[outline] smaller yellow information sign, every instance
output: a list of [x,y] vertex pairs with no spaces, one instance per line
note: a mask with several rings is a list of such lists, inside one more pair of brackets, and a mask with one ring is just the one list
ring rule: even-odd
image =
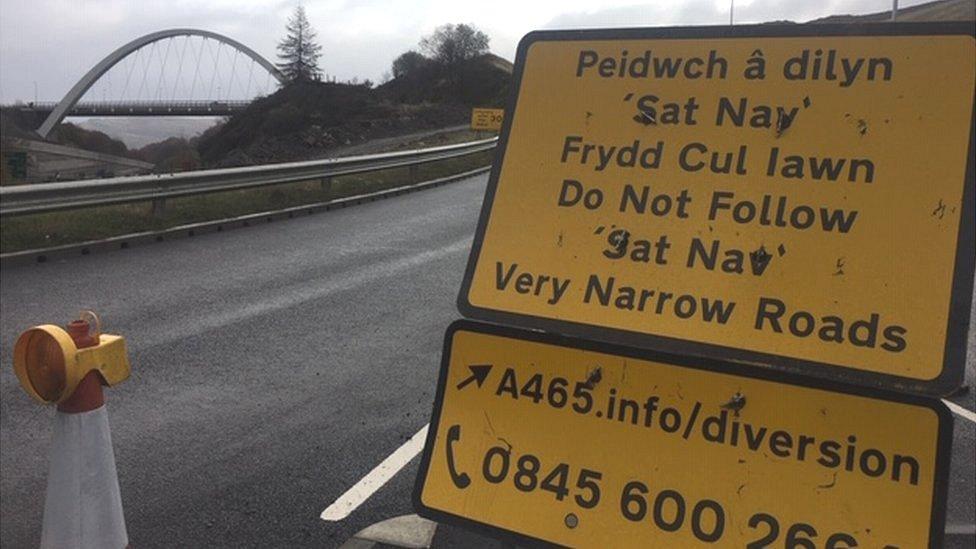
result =
[[702,359],[690,359],[463,321],[448,328],[433,416],[414,495],[417,512],[434,520],[487,530],[494,535],[575,547],[914,547],[939,547],[943,536],[952,416],[938,400],[838,385],[828,381],[803,381],[767,370]]
[[500,131],[504,117],[504,109],[475,108],[472,110],[471,125],[471,129],[482,131]]

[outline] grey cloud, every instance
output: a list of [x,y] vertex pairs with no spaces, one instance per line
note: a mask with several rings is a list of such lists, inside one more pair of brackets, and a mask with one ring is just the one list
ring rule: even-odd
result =
[[[562,14],[552,19],[545,27],[553,29],[578,28],[694,25],[727,25],[729,18],[728,4],[718,4],[711,0],[691,0],[678,7],[656,5],[652,3]],[[808,0],[757,0],[748,5],[735,7],[735,24],[786,21],[802,22],[828,15],[873,13],[890,9],[890,2],[875,0],[837,0],[822,2],[812,2]],[[920,0],[915,2],[901,2],[902,5],[915,4],[929,0]]]
[[[423,7],[411,2],[386,0],[272,0],[252,4],[245,0],[238,3],[179,0],[0,0],[0,102],[33,98],[33,82],[37,83],[39,100],[58,100],[86,71],[108,53],[135,37],[168,27],[198,27],[222,33],[239,40],[271,60],[276,60],[276,46],[293,6],[304,2],[323,47],[322,65],[325,72],[344,80],[354,77],[378,80],[398,54],[415,46],[425,32]],[[727,8],[710,0],[689,0],[678,7],[665,7],[652,3],[555,15],[545,28],[560,28],[726,24],[728,16]],[[736,7],[736,23],[789,19],[797,22],[836,13],[867,13],[890,8],[890,0],[861,0],[817,2],[806,0],[757,0],[748,6]],[[492,51],[511,59],[520,36],[529,30],[515,16],[507,26],[480,25],[476,17],[469,21],[482,27],[492,37]],[[368,15],[382,14],[389,29],[373,23]],[[915,4],[926,0],[915,0],[901,4]]]
[[[0,101],[7,102],[17,99],[32,100],[36,81],[39,100],[57,100],[90,68],[102,58],[123,44],[141,35],[166,28],[189,27],[201,28],[221,33],[240,41],[272,61],[276,60],[276,45],[283,33],[286,20],[297,0],[284,0],[254,9],[215,7],[203,2],[186,3],[120,2],[106,0],[83,3],[69,2],[9,2],[5,0],[0,6]],[[317,5],[307,7],[323,48],[322,66],[326,73],[345,80],[353,77],[378,79],[397,54],[416,45],[421,30],[407,26],[392,35],[377,35],[364,28],[362,33],[335,32],[344,24],[333,17],[318,15]],[[342,11],[342,5],[332,5],[330,10]],[[367,4],[350,2],[360,7]]]

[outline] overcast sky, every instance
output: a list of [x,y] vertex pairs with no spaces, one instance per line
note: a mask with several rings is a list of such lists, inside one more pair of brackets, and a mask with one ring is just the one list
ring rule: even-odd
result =
[[[353,78],[379,80],[398,54],[416,46],[418,39],[443,23],[471,23],[490,36],[492,52],[512,60],[518,40],[530,30],[541,28],[700,25],[728,24],[730,2],[707,0],[656,0],[642,4],[634,1],[554,0],[485,0],[474,2],[451,0],[211,0],[0,0],[0,102],[34,99],[36,83],[38,100],[58,100],[93,64],[122,44],[146,33],[172,27],[195,27],[222,33],[243,43],[275,62],[275,46],[294,7],[303,3],[324,51],[319,63],[325,72],[342,80]],[[800,22],[832,14],[863,14],[891,9],[891,0],[736,0],[736,24],[786,19]],[[927,0],[900,0],[899,6],[916,5]]]

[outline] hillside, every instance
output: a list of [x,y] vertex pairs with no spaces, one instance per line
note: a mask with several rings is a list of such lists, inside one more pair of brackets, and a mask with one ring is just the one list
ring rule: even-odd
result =
[[61,144],[96,152],[126,157],[151,163],[156,166],[155,171],[161,173],[198,169],[201,163],[195,148],[195,141],[177,137],[173,137],[135,149],[128,148],[123,141],[113,138],[101,131],[87,129],[69,122],[65,122],[56,127],[47,140]]
[[[897,16],[898,22],[954,21],[969,21],[976,20],[976,0],[937,0],[931,2],[905,7],[900,7]],[[809,23],[851,23],[886,22],[890,20],[891,11],[884,11],[865,15],[834,15],[811,21]]]
[[135,158],[121,140],[114,139],[101,131],[87,130],[71,122],[63,122],[54,128],[47,140],[61,144],[91,151],[118,156],[126,156]]
[[498,106],[504,104],[511,77],[511,63],[489,54],[464,62],[453,79],[434,65],[402,76],[375,88],[364,85],[329,82],[301,82],[286,87],[269,96],[254,101],[247,110],[232,117],[225,123],[205,132],[198,140],[199,159],[207,166],[229,166],[308,159],[325,156],[329,150],[370,140],[468,123],[471,106]]
[[116,117],[88,118],[76,124],[86,130],[99,131],[124,142],[130,150],[136,149],[174,137],[180,137],[188,139],[199,135],[221,121],[222,117],[175,117],[157,116],[148,121],[141,117]]
[[441,66],[430,64],[418,67],[412,72],[394,79],[378,87],[377,92],[390,100],[402,103],[433,102],[458,102],[470,106],[504,107],[513,70],[512,63],[500,57],[489,53],[466,62],[461,66],[455,82],[447,75]]
[[37,122],[30,117],[26,116],[17,109],[0,109],[0,138],[5,137],[25,139],[40,139],[34,130],[28,129],[36,126]]

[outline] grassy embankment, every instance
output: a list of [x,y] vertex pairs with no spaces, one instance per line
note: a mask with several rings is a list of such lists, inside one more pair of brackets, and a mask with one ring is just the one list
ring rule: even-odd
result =
[[[185,224],[225,218],[321,202],[410,184],[409,168],[395,168],[379,171],[333,178],[331,194],[323,190],[318,180],[292,183],[262,188],[208,194],[167,200],[164,216],[153,217],[150,202],[98,207],[15,217],[0,222],[0,252],[4,253],[80,242],[145,231],[160,230]],[[449,160],[420,165],[417,171],[418,181],[430,180],[475,169],[490,163],[493,152],[485,152]],[[439,135],[420,143],[412,142],[386,148],[390,150],[435,146],[477,139],[473,132],[463,131]]]

